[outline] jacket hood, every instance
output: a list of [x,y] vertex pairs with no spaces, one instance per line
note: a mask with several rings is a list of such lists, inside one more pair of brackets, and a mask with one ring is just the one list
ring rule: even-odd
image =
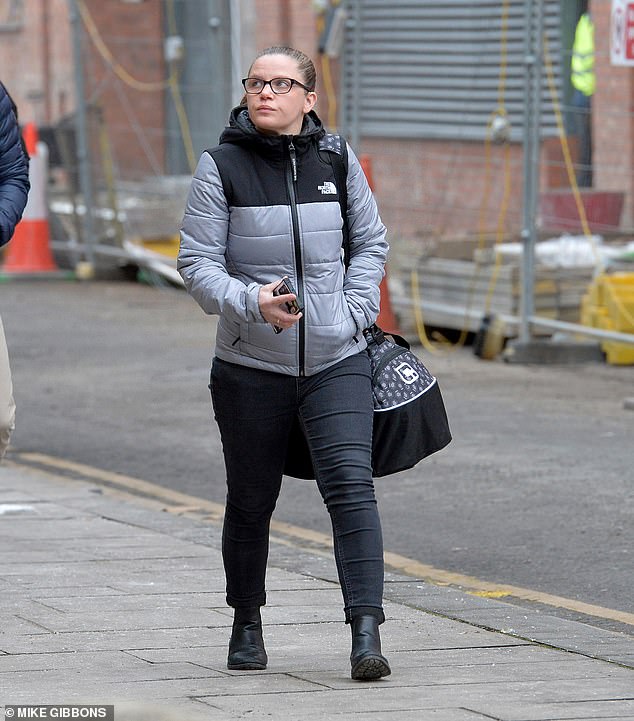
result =
[[[284,146],[284,138],[289,136],[277,135],[266,135],[258,131],[251,120],[245,106],[238,106],[231,111],[229,123],[220,136],[219,144],[228,143],[243,145],[256,146],[262,153],[278,153]],[[299,152],[306,148],[313,142],[320,139],[325,133],[321,120],[314,111],[310,111],[304,118],[303,124],[299,135],[292,136],[294,144]]]

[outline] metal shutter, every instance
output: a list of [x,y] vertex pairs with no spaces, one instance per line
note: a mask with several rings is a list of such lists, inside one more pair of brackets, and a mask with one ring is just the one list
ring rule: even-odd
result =
[[[420,0],[393,2],[382,0],[346,0],[347,24],[343,55],[343,126],[348,135],[355,132],[362,136],[405,138],[484,139],[491,113],[498,108],[503,0],[446,0],[439,2]],[[507,30],[507,73],[503,99],[512,127],[512,139],[521,140],[524,104],[525,0],[510,0]],[[554,67],[557,87],[561,84],[560,0],[544,0],[544,27]],[[556,125],[544,68],[542,102],[542,136],[556,135]]]

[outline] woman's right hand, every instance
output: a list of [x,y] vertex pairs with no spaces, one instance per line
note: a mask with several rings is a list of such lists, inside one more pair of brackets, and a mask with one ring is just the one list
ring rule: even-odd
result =
[[261,314],[266,321],[272,325],[277,326],[283,329],[288,328],[297,323],[302,316],[302,313],[292,314],[287,311],[286,303],[297,299],[294,293],[282,295],[273,295],[273,291],[280,283],[281,279],[260,287],[258,300]]

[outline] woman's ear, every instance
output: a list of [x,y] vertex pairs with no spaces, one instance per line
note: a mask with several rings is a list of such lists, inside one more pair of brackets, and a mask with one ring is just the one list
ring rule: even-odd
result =
[[317,94],[313,91],[306,93],[304,105],[304,114],[308,113],[312,110],[315,105],[317,98]]

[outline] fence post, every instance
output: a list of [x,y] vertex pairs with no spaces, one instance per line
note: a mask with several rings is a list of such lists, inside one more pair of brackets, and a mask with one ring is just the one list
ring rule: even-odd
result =
[[525,7],[525,58],[524,91],[525,102],[523,132],[523,223],[521,235],[523,240],[521,315],[520,324],[520,341],[526,343],[531,340],[530,317],[534,315],[534,261],[536,237],[536,217],[538,210],[539,170],[541,115],[542,57],[543,11],[542,0],[526,0]]
[[81,20],[77,0],[69,0],[69,12],[72,32],[75,80],[76,107],[75,118],[77,145],[77,157],[79,168],[79,183],[83,200],[84,212],[82,218],[83,240],[86,250],[86,262],[94,269],[95,258],[94,251],[95,235],[93,217],[94,198],[91,171],[88,139],[87,120],[82,55],[82,35]]

